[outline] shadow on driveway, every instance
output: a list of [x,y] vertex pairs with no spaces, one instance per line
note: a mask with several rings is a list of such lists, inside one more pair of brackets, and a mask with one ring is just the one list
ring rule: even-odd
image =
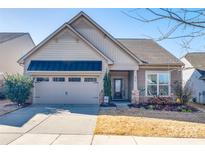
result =
[[42,105],[38,104],[40,105],[35,104],[37,105],[32,105],[18,110],[8,114],[1,116],[0,117],[0,125],[5,125],[17,127],[21,127],[22,126],[35,116],[38,115],[51,115],[66,114],[65,116],[69,116],[69,114],[92,115],[90,116],[99,114],[98,113],[99,107],[98,105]]

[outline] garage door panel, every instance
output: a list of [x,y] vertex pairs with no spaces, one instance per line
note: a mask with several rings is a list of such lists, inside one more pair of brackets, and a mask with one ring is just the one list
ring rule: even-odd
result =
[[98,101],[98,84],[96,83],[86,83],[83,82],[79,83],[69,83],[67,89],[66,87],[67,91],[67,94],[70,102],[80,103],[81,105],[81,103],[90,104],[97,103]]
[[44,104],[48,103],[53,104],[94,104],[98,103],[99,89],[99,84],[95,82],[82,82],[84,81],[78,82],[67,82],[69,81],[61,82],[55,82],[52,81],[48,82],[40,82],[35,84],[35,103],[40,103]]
[[38,83],[35,85],[36,89],[35,88],[36,92],[36,102],[39,103],[51,103],[56,104],[58,100],[59,103],[63,103],[65,98],[64,99],[65,95],[64,91],[65,85],[61,83],[50,82],[46,83],[48,82],[41,82],[43,83]]

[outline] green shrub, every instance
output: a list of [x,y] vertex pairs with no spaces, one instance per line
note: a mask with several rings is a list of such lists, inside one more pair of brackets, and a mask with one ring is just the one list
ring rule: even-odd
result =
[[3,90],[3,87],[0,87],[0,100],[2,100],[6,98],[5,94]]
[[186,112],[191,113],[193,111],[190,109],[181,109],[181,112]]
[[188,84],[187,84],[184,86],[182,86],[182,82],[178,81],[175,81],[173,85],[172,85],[173,87],[173,91],[175,95],[179,98],[181,103],[186,104],[184,103],[188,103],[188,101],[192,98],[193,90],[192,92],[192,87]]
[[29,97],[31,90],[31,89],[33,86],[33,82],[31,78],[22,75],[16,74],[14,75],[6,75],[5,80],[5,84],[4,89],[6,97],[12,101],[13,102],[15,102],[19,104],[24,104]]

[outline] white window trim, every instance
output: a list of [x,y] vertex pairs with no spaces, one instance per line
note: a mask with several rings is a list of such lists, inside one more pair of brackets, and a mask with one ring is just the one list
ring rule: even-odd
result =
[[[62,76],[53,76],[52,78],[52,82],[65,83],[66,81],[66,77]],[[54,81],[54,78],[64,78],[64,81]]]
[[[34,80],[35,83],[46,82],[50,82],[50,81],[50,77],[48,76],[33,76]],[[48,78],[49,80],[47,81],[37,81],[37,78]]]
[[84,76],[83,78],[83,82],[88,83],[88,82],[85,82],[85,78],[96,78],[97,79],[96,82],[89,82],[91,83],[99,83],[99,77],[97,76]]
[[145,71],[145,96],[148,97],[154,97],[152,96],[147,94],[147,75],[150,74],[157,74],[157,96],[159,93],[159,74],[162,73],[168,73],[168,79],[169,77],[168,84],[169,94],[167,95],[159,96],[162,97],[170,97],[171,95],[171,72],[169,71]]
[[[80,76],[68,76],[67,78],[68,82],[76,82],[81,83],[82,81],[82,77]],[[80,81],[69,81],[69,78],[80,78]]]
[[[96,77],[84,77],[83,81],[86,82],[92,82],[97,83],[98,82],[98,78]],[[95,81],[85,81],[86,78],[92,78],[97,80]]]

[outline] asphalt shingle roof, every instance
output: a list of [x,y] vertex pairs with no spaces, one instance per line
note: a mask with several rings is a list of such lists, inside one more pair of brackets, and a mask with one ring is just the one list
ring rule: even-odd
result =
[[154,41],[150,39],[116,39],[134,54],[145,64],[160,64],[164,65],[171,64],[178,65],[182,65],[182,62],[177,58],[170,53],[169,52]]
[[44,61],[32,60],[29,65],[28,70],[29,71],[101,71],[102,69],[102,61]]
[[191,52],[193,53],[188,53],[184,56],[194,68],[201,70],[204,70],[205,72],[205,52]]
[[204,81],[205,77],[205,70],[196,69],[201,75],[199,79],[203,79]]
[[2,43],[10,40],[24,35],[27,33],[0,33],[0,43]]

